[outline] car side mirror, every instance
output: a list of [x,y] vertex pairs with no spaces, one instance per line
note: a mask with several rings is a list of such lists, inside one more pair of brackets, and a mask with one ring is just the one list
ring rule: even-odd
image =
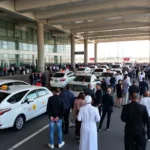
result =
[[24,102],[29,104],[30,103],[34,101],[32,98],[29,98],[24,101]]
[[28,101],[30,103],[34,101],[32,98],[28,98],[27,102]]

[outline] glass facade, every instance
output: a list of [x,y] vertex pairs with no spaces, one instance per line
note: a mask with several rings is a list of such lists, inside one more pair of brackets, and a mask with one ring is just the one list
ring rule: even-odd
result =
[[[20,27],[15,25],[15,23],[9,22],[4,20],[0,20],[0,66],[6,65],[10,65],[14,64],[18,66],[20,65],[29,64],[35,64],[36,66],[37,58],[37,48],[38,50],[37,41],[37,30],[33,28],[27,27]],[[70,62],[70,51],[71,53],[70,39],[66,37],[53,37],[50,31],[45,31],[44,34],[44,38],[45,44],[44,48],[45,54],[45,63],[66,63]]]

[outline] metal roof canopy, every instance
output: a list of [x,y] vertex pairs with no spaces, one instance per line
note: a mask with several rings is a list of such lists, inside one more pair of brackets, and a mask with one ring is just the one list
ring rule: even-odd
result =
[[[104,42],[130,40],[150,40],[150,0],[41,0],[0,0],[0,10],[6,11],[7,9],[12,12],[30,19],[36,21],[42,21],[46,23],[47,30],[49,25],[51,28],[57,29],[62,32],[63,31],[68,34],[72,33],[77,37],[81,37],[81,40],[85,39],[94,40],[94,42]],[[0,13],[0,15],[5,17],[5,13]]]

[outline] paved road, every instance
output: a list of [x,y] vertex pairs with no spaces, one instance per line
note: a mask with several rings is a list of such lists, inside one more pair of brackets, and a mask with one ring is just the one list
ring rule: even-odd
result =
[[[15,133],[12,129],[0,130],[0,150],[8,150],[13,146],[20,142],[47,125],[48,123],[48,119],[46,115],[42,115],[42,116],[36,118],[26,123],[24,128],[20,131]],[[120,120],[121,109],[117,108],[115,108],[112,116],[111,125],[112,130],[108,132],[104,131],[103,131],[99,133],[98,132],[99,150],[124,150],[124,134],[123,129],[124,131],[124,125]],[[41,132],[26,142],[22,144],[17,148],[14,150],[48,150],[49,148],[47,147],[48,139],[48,135],[49,131],[47,127],[46,129]],[[66,145],[61,149],[64,150],[78,150],[79,146],[79,144],[74,135],[74,129],[70,129],[70,130],[69,134],[64,136],[64,141],[65,139]],[[11,78],[17,79],[21,79],[27,82],[28,78],[27,76],[22,76],[24,77],[13,77]],[[150,150],[150,143],[148,143],[147,148],[146,150]],[[105,128],[106,124],[106,122],[104,122],[104,124],[103,128]]]

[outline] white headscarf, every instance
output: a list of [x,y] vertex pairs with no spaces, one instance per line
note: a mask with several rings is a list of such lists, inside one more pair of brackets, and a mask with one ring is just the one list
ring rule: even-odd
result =
[[89,102],[90,104],[92,100],[91,96],[87,95],[85,98],[85,102],[88,104]]

